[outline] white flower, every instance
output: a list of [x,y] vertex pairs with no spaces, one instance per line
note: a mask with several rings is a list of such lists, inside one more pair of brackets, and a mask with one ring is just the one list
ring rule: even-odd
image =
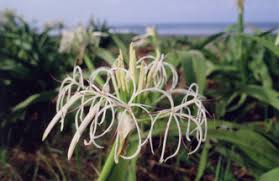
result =
[[5,24],[9,22],[10,20],[10,18],[15,17],[17,17],[17,15],[14,10],[8,9],[7,9],[3,11],[0,11],[0,24]]
[[245,0],[237,0],[237,5],[239,13],[241,13],[242,14],[244,10],[244,6]]
[[[47,137],[49,133],[59,121],[61,125],[61,130],[63,130],[65,117],[68,112],[75,112],[75,123],[76,131],[69,146],[68,157],[70,159],[77,144],[81,136],[84,132],[88,131],[88,139],[83,141],[86,146],[91,144],[100,149],[104,147],[99,144],[99,140],[112,131],[116,133],[114,152],[114,157],[116,163],[120,157],[127,159],[131,159],[137,156],[140,152],[142,146],[149,142],[151,150],[154,154],[153,147],[152,138],[157,130],[158,123],[165,123],[163,142],[161,150],[160,162],[165,161],[177,155],[180,148],[184,131],[186,140],[191,141],[191,137],[195,137],[198,143],[196,147],[189,154],[194,153],[206,138],[207,122],[206,111],[198,94],[198,86],[194,83],[187,89],[177,89],[178,75],[174,67],[170,64],[164,61],[164,56],[162,55],[158,58],[151,56],[146,56],[137,60],[133,44],[130,45],[129,67],[125,66],[123,57],[121,52],[115,63],[112,67],[101,67],[95,70],[85,84],[82,71],[78,66],[74,68],[73,75],[65,78],[60,87],[57,102],[57,113],[51,121],[45,131],[43,136],[43,140]],[[171,155],[166,156],[165,152],[171,124],[175,124],[176,131],[178,136],[176,147]],[[123,146],[130,135],[136,135],[137,149],[130,155],[126,155]],[[105,78],[103,86],[96,83],[96,77],[102,75]],[[180,124],[187,123],[187,129],[183,131]],[[178,96],[182,97],[180,102],[172,100]],[[168,90],[164,89],[169,82],[171,86]],[[159,109],[155,105],[161,105],[163,101],[163,108]]]
[[60,43],[59,52],[65,52],[67,53],[71,51],[77,52],[86,48],[87,46],[93,44],[91,45],[99,46],[101,36],[102,37],[107,36],[107,34],[100,32],[94,32],[90,30],[86,30],[83,26],[78,26],[77,28],[72,31],[68,31],[64,30],[62,33],[62,37]]
[[75,38],[75,36],[74,32],[67,31],[63,31],[62,33],[62,37],[60,43],[59,52],[66,52],[68,53],[70,51]]
[[152,37],[156,37],[157,35],[155,27],[147,27],[144,34],[135,36],[134,38],[133,36],[133,42],[135,47],[141,47],[147,45],[149,42],[148,38]]

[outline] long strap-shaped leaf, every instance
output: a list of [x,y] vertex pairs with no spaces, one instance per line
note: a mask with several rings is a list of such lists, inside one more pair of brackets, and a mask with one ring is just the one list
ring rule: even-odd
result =
[[[260,165],[266,169],[270,169],[279,166],[279,150],[266,138],[260,134],[246,126],[242,126],[242,125],[224,121],[208,121],[208,139],[213,139],[223,141],[234,145],[245,153],[245,157],[246,155],[256,163]],[[158,122],[154,131],[153,132],[153,136],[159,136],[165,128],[165,124]],[[171,126],[169,130],[169,136],[176,136],[177,132],[175,126]],[[187,126],[187,122],[181,124],[182,130],[186,130]]]
[[243,93],[244,93],[261,101],[272,106],[278,110],[279,110],[279,92],[276,91],[272,89],[259,86],[253,85],[249,85],[242,88],[241,88],[240,92]]
[[275,46],[274,42],[270,41],[268,41],[268,40],[261,37],[254,36],[245,34],[242,34],[243,37],[248,38],[257,42],[263,46],[268,49],[276,55],[279,56],[279,47]]

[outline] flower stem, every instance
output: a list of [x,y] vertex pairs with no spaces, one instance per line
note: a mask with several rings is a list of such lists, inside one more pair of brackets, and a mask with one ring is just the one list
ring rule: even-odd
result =
[[114,154],[115,144],[117,143],[114,143],[106,160],[101,172],[99,176],[98,181],[106,181],[109,176],[111,172],[113,167],[114,167],[115,163],[114,158]]

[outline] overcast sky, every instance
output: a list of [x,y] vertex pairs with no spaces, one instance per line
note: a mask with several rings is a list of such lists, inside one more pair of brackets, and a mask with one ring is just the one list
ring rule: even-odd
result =
[[[109,24],[130,23],[134,24],[149,23],[189,23],[193,22],[197,23],[202,22],[233,22],[236,18],[236,9],[235,4],[236,0],[0,0],[0,10],[8,9],[12,9],[30,21],[35,20],[40,23],[48,21],[59,20],[64,21],[66,24],[71,25],[81,22],[87,22],[88,19],[93,16],[100,20],[106,20]],[[250,22],[279,22],[279,0],[246,0],[246,20]]]

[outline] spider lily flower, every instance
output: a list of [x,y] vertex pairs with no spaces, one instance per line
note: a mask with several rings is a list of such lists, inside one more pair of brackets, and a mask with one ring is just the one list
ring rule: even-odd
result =
[[[112,67],[100,67],[93,72],[87,80],[84,79],[82,70],[79,66],[75,67],[72,76],[67,76],[61,84],[57,100],[57,112],[47,127],[43,135],[43,141],[58,122],[60,125],[60,129],[63,130],[66,114],[73,111],[75,115],[75,133],[70,144],[68,151],[68,160],[72,157],[75,148],[82,136],[87,132],[88,138],[84,139],[84,145],[93,145],[101,150],[104,146],[99,144],[101,139],[106,135],[111,135],[115,132],[114,149],[114,159],[117,164],[119,157],[126,159],[133,159],[139,154],[142,146],[149,143],[152,153],[155,153],[152,138],[159,134],[163,134],[163,143],[160,149],[160,162],[164,162],[178,154],[183,138],[184,133],[186,140],[190,142],[194,137],[197,141],[197,145],[189,154],[195,153],[206,138],[207,122],[206,111],[202,103],[202,97],[198,95],[198,86],[194,83],[187,89],[183,89],[177,88],[178,79],[178,75],[174,67],[170,64],[164,61],[165,57],[162,55],[155,57],[149,55],[137,59],[133,42],[130,47],[129,61],[128,66],[124,64],[124,60],[121,50],[119,56]],[[177,143],[172,154],[167,156],[165,152],[170,131],[175,131],[177,138]],[[128,143],[130,136],[137,139],[133,139],[137,144],[137,149],[130,155],[126,155],[124,147]],[[96,79],[97,75],[104,77],[104,85],[97,84]],[[165,123],[163,131],[158,132],[158,127],[160,123]],[[174,97],[182,97],[180,102],[174,101]],[[181,125],[186,123],[186,130],[183,130]],[[159,109],[157,105],[162,105],[163,103],[164,107]]]
[[98,46],[100,41],[100,38],[108,35],[104,34],[106,33],[98,32],[94,32],[91,30],[87,30],[82,26],[78,26],[77,28],[72,31],[63,31],[62,33],[62,37],[60,43],[59,52],[64,53],[64,52],[67,53],[71,51],[78,52],[81,50],[84,50],[88,45],[92,44],[96,46]]
[[157,33],[155,27],[147,27],[145,31],[145,34],[135,36],[134,38],[133,36],[133,41],[135,44],[135,46],[140,46],[143,44],[136,44],[139,42],[143,42],[140,40],[145,40],[150,37],[157,37]]
[[0,24],[5,24],[9,22],[9,18],[10,19],[13,17],[17,17],[16,13],[15,12],[15,11],[8,9],[5,10],[0,12]]
[[[156,46],[154,47],[157,48],[157,44],[158,40],[157,32],[155,28],[156,27],[147,27],[144,34],[135,36],[134,38],[133,36],[133,42],[135,47],[141,47],[145,46],[150,43]],[[158,53],[160,52],[155,52]]]
[[243,14],[244,8],[244,1],[246,0],[237,0],[238,13],[239,12],[241,14]]

